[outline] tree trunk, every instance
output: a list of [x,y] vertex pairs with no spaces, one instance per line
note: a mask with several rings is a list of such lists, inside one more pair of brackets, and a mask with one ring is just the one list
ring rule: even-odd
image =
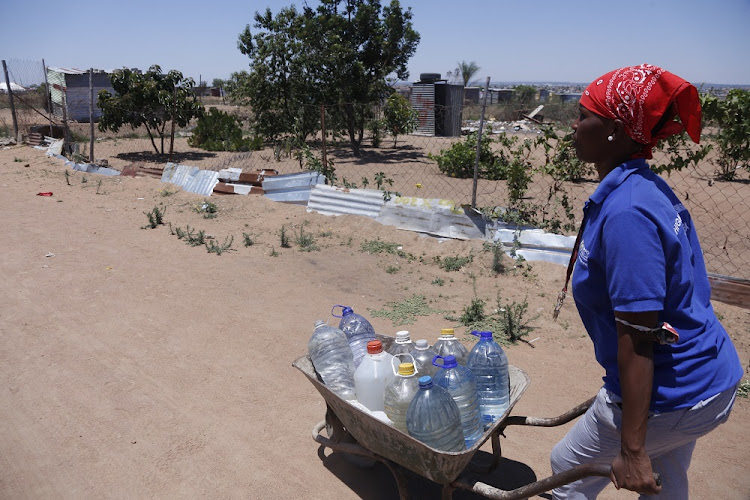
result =
[[146,128],[148,134],[156,154],[159,154],[159,151],[157,147],[152,133],[150,129],[147,124],[143,124]]
[[345,104],[345,110],[347,121],[347,127],[353,154],[356,158],[360,156],[360,149],[361,137],[360,135],[359,142],[355,136],[356,132],[355,127],[355,115],[353,107],[353,104],[347,103],[349,104]]

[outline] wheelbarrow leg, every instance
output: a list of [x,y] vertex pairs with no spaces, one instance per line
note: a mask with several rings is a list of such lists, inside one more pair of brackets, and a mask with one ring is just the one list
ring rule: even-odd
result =
[[[345,430],[343,425],[329,406],[328,406],[325,419],[317,424],[312,431],[313,440],[317,442],[323,447],[327,447],[335,451],[361,456],[369,459],[379,461],[386,465],[390,471],[396,483],[399,494],[400,500],[409,500],[409,495],[405,478],[398,465],[390,460],[375,453],[363,447]],[[321,435],[322,428],[326,428],[328,434],[330,439]]]

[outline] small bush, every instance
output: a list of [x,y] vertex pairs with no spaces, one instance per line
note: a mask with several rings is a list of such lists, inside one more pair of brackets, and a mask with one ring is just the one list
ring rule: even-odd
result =
[[166,209],[162,210],[155,206],[150,212],[144,212],[148,219],[148,224],[142,227],[142,229],[153,229],[157,227],[164,224],[163,219]]
[[189,145],[209,151],[243,151],[258,150],[262,145],[262,141],[259,142],[257,138],[249,139],[243,137],[240,121],[237,117],[212,107],[209,112],[200,117],[192,135],[188,140]]
[[285,226],[282,226],[280,232],[280,246],[283,248],[289,248],[291,247],[288,235],[287,236]]
[[300,248],[300,250],[308,252],[314,251],[320,249],[315,244],[315,240],[313,236],[309,233],[305,234],[303,229],[301,226],[299,233],[295,233],[295,239],[297,244]]
[[243,232],[243,243],[245,247],[253,246],[254,242],[254,241],[251,235],[247,233]]
[[[428,155],[430,159],[436,161],[439,169],[443,174],[456,178],[474,178],[474,165],[476,157],[477,134],[469,134],[464,141],[454,143],[449,149],[441,150],[439,155]],[[481,142],[478,177],[490,180],[503,180],[507,178],[507,162],[493,153],[490,146],[493,140],[488,135],[484,135]]]
[[230,250],[233,242],[233,236],[229,236],[231,237],[225,238],[224,242],[220,245],[216,243],[213,239],[204,244],[208,252],[209,253],[214,253],[220,255],[225,252]]
[[471,255],[464,257],[458,256],[446,257],[444,258],[436,257],[436,259],[438,266],[446,271],[450,272],[459,270],[466,265],[473,261],[473,255],[469,254]]

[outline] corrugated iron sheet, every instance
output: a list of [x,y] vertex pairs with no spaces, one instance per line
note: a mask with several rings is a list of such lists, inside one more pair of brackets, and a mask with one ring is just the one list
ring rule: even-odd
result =
[[431,83],[426,84],[416,83],[412,85],[411,106],[417,113],[417,127],[414,133],[418,135],[435,136],[435,84]]
[[218,182],[214,188],[213,193],[230,194],[237,194],[241,195],[256,194],[264,194],[263,189],[260,187],[247,184],[230,183]]
[[377,218],[384,203],[382,191],[376,190],[339,188],[320,184],[312,188],[307,206],[308,212],[313,211],[326,215],[363,215],[373,218]]
[[218,172],[214,171],[202,170],[196,167],[171,163],[167,163],[161,178],[162,182],[168,182],[178,185],[186,191],[191,192],[205,196],[210,196],[214,188],[218,182]]
[[384,224],[394,226],[400,229],[415,231],[439,236],[465,240],[472,239],[484,239],[486,222],[481,215],[468,211],[451,200],[443,199],[428,199],[402,196],[393,198],[384,204],[376,221]]
[[545,261],[567,266],[575,241],[575,236],[568,236],[545,233],[542,229],[528,228],[515,229],[515,227],[501,224],[492,228],[492,237],[493,241],[502,243],[509,253],[511,248],[516,247],[515,253],[530,261]]
[[298,204],[307,204],[310,197],[311,190],[314,186],[324,184],[326,179],[321,173],[309,171],[292,174],[279,175],[264,178],[262,185],[266,197],[276,201]]
[[435,134],[439,136],[454,137],[461,135],[461,118],[464,87],[462,85],[443,83],[437,83],[435,87]]

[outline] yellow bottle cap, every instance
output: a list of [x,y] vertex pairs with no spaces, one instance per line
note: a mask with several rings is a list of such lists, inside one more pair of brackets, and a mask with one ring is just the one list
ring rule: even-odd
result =
[[441,329],[441,335],[454,335],[454,329],[452,328],[445,328]]
[[399,366],[399,372],[398,370],[399,375],[405,376],[409,376],[414,374],[415,372],[413,363],[400,363]]

